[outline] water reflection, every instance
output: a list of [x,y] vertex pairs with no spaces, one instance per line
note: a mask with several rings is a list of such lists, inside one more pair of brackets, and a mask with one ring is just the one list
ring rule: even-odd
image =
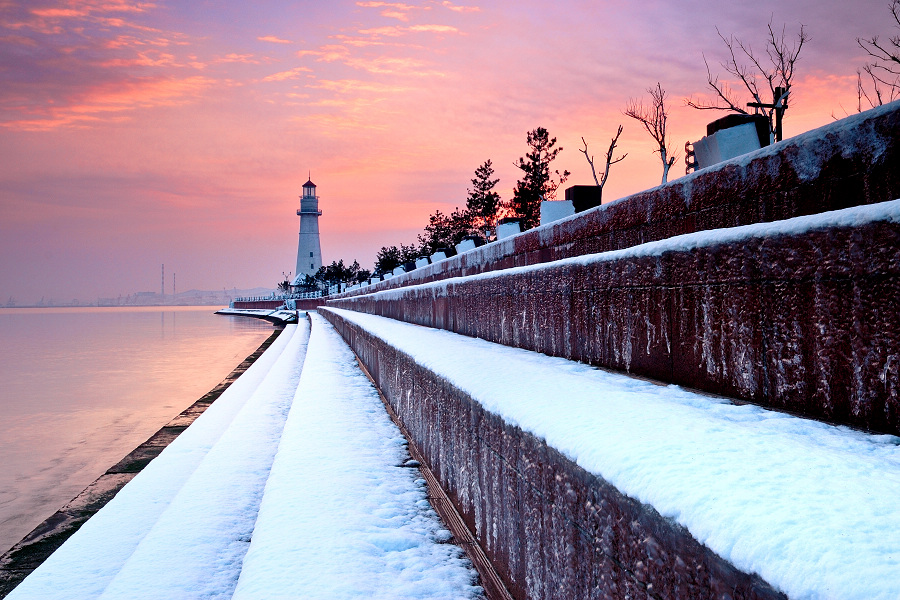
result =
[[218,383],[272,332],[271,325],[261,320],[213,315],[215,307],[143,307],[131,308],[0,309],[0,441],[0,554],[178,413]]

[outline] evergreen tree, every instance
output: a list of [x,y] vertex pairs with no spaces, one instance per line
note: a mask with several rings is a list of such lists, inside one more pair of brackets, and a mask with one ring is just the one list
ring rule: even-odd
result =
[[[523,231],[540,225],[540,204],[542,200],[555,200],[557,190],[567,179],[570,174],[566,169],[561,173],[557,170],[551,173],[550,164],[564,148],[554,148],[557,141],[555,137],[551,139],[548,132],[545,128],[540,127],[527,133],[527,143],[531,150],[524,158],[520,157],[515,165],[524,172],[522,179],[517,182],[511,207],[516,217],[520,218]],[[553,179],[554,173],[559,181]]]
[[429,217],[429,223],[425,228],[424,236],[420,234],[418,238],[420,245],[420,254],[429,255],[443,248],[451,248],[462,241],[464,237],[471,234],[473,229],[473,220],[470,211],[464,211],[457,208],[449,215],[444,215],[439,209]]
[[388,247],[382,247],[379,251],[376,256],[375,271],[379,273],[388,273],[401,264],[401,254],[400,249],[396,246],[390,246]]
[[494,173],[491,160],[487,160],[475,170],[475,176],[471,181],[474,189],[468,189],[467,209],[471,216],[472,222],[475,227],[484,229],[488,228],[493,229],[496,225],[498,213],[501,207],[500,195],[494,189],[500,179],[491,179]]
[[423,254],[422,248],[413,244],[409,245],[402,244],[398,247],[396,246],[382,247],[376,256],[375,271],[379,273],[389,273],[397,267],[414,260]]

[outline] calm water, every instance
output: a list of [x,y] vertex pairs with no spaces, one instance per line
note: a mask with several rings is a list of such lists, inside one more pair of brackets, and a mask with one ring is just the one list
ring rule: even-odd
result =
[[144,307],[116,308],[0,309],[0,555],[172,418],[220,382],[274,330],[267,322],[251,318],[214,315],[215,307]]

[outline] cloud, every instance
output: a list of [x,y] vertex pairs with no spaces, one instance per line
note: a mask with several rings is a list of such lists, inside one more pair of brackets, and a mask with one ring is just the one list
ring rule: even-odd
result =
[[289,40],[282,39],[272,35],[257,37],[257,40],[267,42],[279,44],[292,44],[293,42]]
[[59,18],[78,17],[87,15],[90,11],[83,9],[72,9],[50,8],[45,9],[34,9],[30,11],[33,15],[44,18]]
[[313,72],[309,67],[297,67],[292,69],[272,74],[263,78],[262,81],[266,82],[277,81],[282,81],[290,79],[295,79],[304,74]]
[[381,27],[359,30],[359,33],[363,35],[397,37],[402,35],[406,32],[405,28],[394,26],[384,26]]
[[37,107],[21,106],[18,111],[24,117],[0,123],[1,128],[35,131],[45,131],[69,127],[84,126],[101,121],[117,121],[127,118],[123,113],[142,108],[180,105],[190,101],[215,84],[215,80],[199,76],[178,79],[166,77],[128,81],[116,81],[98,85],[64,105],[46,105]]
[[447,25],[429,24],[425,25],[414,25],[408,28],[409,31],[416,32],[447,33],[459,33],[459,30],[455,27]]
[[314,84],[309,85],[308,87],[321,89],[347,94],[371,93],[385,95],[403,93],[408,91],[412,88],[405,86],[391,85],[382,83],[349,79],[344,79],[340,80],[319,80]]
[[452,11],[461,13],[470,12],[479,12],[481,11],[480,7],[474,6],[467,6],[455,5],[451,2],[447,0],[442,1],[442,6]]
[[431,6],[418,6],[402,3],[398,3],[375,1],[357,1],[357,6],[368,8],[382,8],[381,16],[388,18],[393,18],[405,22],[409,22],[409,13],[414,10],[430,10]]
[[108,49],[129,48],[143,47],[147,46],[166,47],[179,43],[164,37],[146,38],[141,38],[131,35],[126,35],[122,34],[103,42],[103,46]]
[[409,33],[460,33],[459,29],[450,25],[428,24],[414,25],[408,27],[388,26],[359,30],[358,33],[362,35],[378,37],[382,36],[389,37],[399,37]]
[[29,30],[46,35],[57,35],[65,33],[69,26],[81,26],[76,23],[88,23],[111,27],[132,27],[138,29],[151,29],[118,17],[107,16],[116,13],[143,14],[157,5],[147,2],[135,2],[128,0],[62,0],[44,7],[27,8],[9,3],[13,10],[7,11],[6,21],[1,25],[7,29],[22,30]]
[[349,58],[343,61],[345,65],[375,74],[401,74],[419,76],[442,76],[443,74],[439,71],[423,69],[428,64],[419,59],[408,57],[387,57],[381,56],[373,58]]
[[9,35],[0,37],[0,45],[7,45],[5,44],[35,47],[38,45],[38,42],[26,36],[14,35]]
[[349,51],[346,47],[339,45],[324,45],[318,50],[302,50],[297,52],[296,55],[301,58],[307,56],[316,57],[317,60],[323,62],[331,62],[343,60],[349,56]]
[[399,9],[408,11],[420,7],[401,3],[393,3],[378,1],[358,1],[356,4],[361,7],[378,8],[386,7]]
[[253,54],[243,54],[231,53],[215,60],[214,62],[221,63],[231,63],[254,64],[260,64],[260,61],[255,59]]

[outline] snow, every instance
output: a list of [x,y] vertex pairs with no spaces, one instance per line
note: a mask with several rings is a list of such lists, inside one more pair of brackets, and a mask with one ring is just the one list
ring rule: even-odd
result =
[[[722,162],[694,172],[642,193],[666,187],[683,186],[683,195],[686,206],[691,206],[691,190],[695,180],[706,176],[711,172],[733,166],[746,170],[754,160],[767,157],[776,157],[782,153],[789,156],[788,162],[796,172],[801,181],[810,181],[820,176],[823,167],[838,149],[844,158],[857,154],[865,156],[874,163],[878,161],[889,148],[888,134],[874,134],[875,122],[900,109],[900,99],[890,103],[839,120],[835,122]],[[427,267],[425,271],[409,277],[407,281],[438,274],[446,270],[475,262],[483,263],[496,262],[515,253],[514,236],[501,238],[498,234],[498,240],[480,247],[463,258],[454,259],[452,267],[444,265]],[[577,213],[550,223],[544,223],[529,232],[537,232],[540,245],[545,246],[553,242],[564,223],[572,223],[584,217],[584,213]],[[620,203],[630,201],[634,196],[626,196],[603,204],[589,210],[594,211],[615,210]],[[780,169],[780,159],[759,164],[769,169]]]
[[[270,598],[288,597],[473,598],[481,591],[472,585],[475,574],[456,546],[442,543],[449,537],[429,505],[417,470],[398,466],[407,457],[402,436],[388,418],[377,395],[329,325],[316,315],[311,336],[308,320],[287,327],[266,352],[183,433],[7,597],[11,599],[212,599],[233,597],[239,576],[245,580],[241,597]],[[294,580],[303,568],[308,589],[297,595],[284,590],[304,584]],[[248,549],[247,574],[241,572]],[[306,362],[308,347],[317,353]]]
[[256,527],[234,599],[355,598],[470,598],[480,595],[480,589],[472,586],[473,573],[456,545],[439,543],[450,538],[426,500],[424,481],[415,469],[399,466],[409,459],[403,436],[388,416],[373,385],[361,372],[351,351],[325,320],[314,314],[312,335],[304,369],[265,492]]
[[279,322],[284,324],[297,322],[298,313],[294,310],[274,309],[244,309],[226,308],[216,311],[216,314],[231,316],[244,316],[260,318],[265,318]]
[[800,235],[817,230],[856,227],[878,222],[900,223],[900,199],[869,205],[865,205],[777,221],[734,227],[701,231],[646,243],[618,250],[577,256],[556,261],[492,271],[461,277],[454,277],[427,283],[413,285],[370,293],[372,297],[387,299],[399,299],[411,291],[429,289],[443,295],[450,285],[481,279],[488,279],[542,271],[569,265],[588,265],[602,262],[644,257],[658,257],[668,252],[684,252],[714,245],[743,242],[753,239],[790,235]]
[[372,315],[328,308],[335,313],[371,332],[476,399],[488,410],[539,437],[584,468],[687,528],[694,537],[743,571],[756,573],[794,599],[897,599],[900,592],[900,437],[863,433],[686,391],[676,386],[663,386],[552,357]]
[[172,500],[265,378],[292,338],[293,328],[288,327],[273,343],[193,424],[117,494],[115,498],[89,520],[59,549],[53,554],[7,597],[14,600],[36,598],[60,600],[97,597],[115,575]]

